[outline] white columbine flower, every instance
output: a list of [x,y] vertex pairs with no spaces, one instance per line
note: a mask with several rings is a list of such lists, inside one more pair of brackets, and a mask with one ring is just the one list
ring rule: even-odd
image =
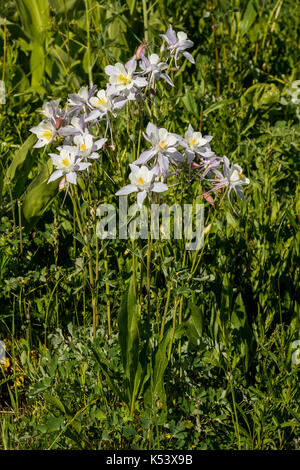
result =
[[217,177],[217,179],[212,181],[214,188],[212,189],[216,190],[225,187],[229,187],[228,194],[228,198],[230,202],[229,196],[233,188],[235,193],[239,195],[242,200],[245,201],[243,193],[242,186],[247,185],[251,182],[244,174],[242,169],[240,165],[236,164],[231,164],[228,158],[225,155],[223,158],[223,167],[224,177],[219,170],[213,169],[213,170]]
[[106,138],[100,139],[94,143],[92,134],[85,133],[81,135],[76,135],[73,140],[74,144],[78,146],[79,150],[80,157],[87,159],[85,158],[95,159],[99,158],[99,154],[97,152],[104,144],[107,140]]
[[162,72],[167,69],[168,65],[164,62],[160,62],[160,57],[156,54],[152,54],[147,58],[142,54],[140,58],[141,59],[140,66],[143,71],[149,75],[149,86],[153,86],[155,80],[162,78],[167,81],[167,83],[174,87],[174,85],[170,77],[166,73]]
[[68,100],[68,105],[75,108],[73,109],[78,112],[82,109],[91,108],[90,101],[90,100],[93,95],[95,91],[96,87],[94,84],[90,89],[86,86],[80,88],[77,94],[70,94]]
[[183,139],[182,144],[185,148],[185,152],[189,163],[195,158],[195,153],[207,158],[214,154],[210,148],[209,143],[212,139],[212,136],[202,136],[201,132],[194,132],[193,128],[189,123],[188,129],[185,133],[184,141]]
[[110,111],[111,111],[112,107],[112,104],[110,99],[107,95],[106,91],[102,89],[98,91],[96,96],[92,97],[90,100],[91,105],[95,108],[99,110],[101,114],[105,114]]
[[168,186],[161,182],[153,182],[155,175],[153,171],[144,166],[139,167],[133,164],[130,164],[131,172],[129,176],[130,182],[132,183],[120,189],[120,190],[115,194],[119,196],[123,195],[127,195],[134,192],[138,192],[137,199],[137,203],[140,208],[149,191],[160,193],[167,190]]
[[181,31],[176,34],[171,25],[170,25],[166,33],[161,35],[168,45],[168,50],[170,50],[171,54],[174,54],[175,64],[177,68],[177,62],[178,54],[180,53],[192,63],[195,63],[193,56],[184,49],[191,48],[194,44],[192,41],[187,39],[187,34]]
[[146,86],[147,82],[145,78],[133,74],[136,68],[136,59],[134,58],[129,61],[124,65],[120,63],[117,63],[113,66],[109,65],[105,67],[105,72],[109,77],[109,83],[113,88],[110,92],[110,94],[117,94],[124,91],[128,92],[134,88],[134,87],[139,88]]
[[34,148],[40,148],[45,146],[49,144],[53,141],[56,136],[56,130],[55,126],[51,120],[47,119],[46,119],[41,122],[37,126],[30,129],[30,131],[36,135],[38,139],[37,143],[34,146]]
[[158,129],[153,123],[148,123],[146,130],[146,133],[143,133],[144,137],[152,144],[152,148],[142,153],[138,159],[133,163],[138,164],[142,164],[146,163],[157,155],[160,163],[164,166],[169,166],[169,158],[175,161],[180,162],[184,160],[182,153],[178,152],[177,147],[180,143],[177,135],[170,133],[164,128]]
[[69,146],[65,146],[56,148],[60,151],[60,155],[54,154],[50,154],[53,164],[57,169],[53,172],[48,181],[48,183],[57,179],[65,175],[68,183],[76,184],[77,180],[77,172],[82,171],[88,168],[92,163],[81,162],[81,158],[79,157],[77,152],[77,148],[73,146]]

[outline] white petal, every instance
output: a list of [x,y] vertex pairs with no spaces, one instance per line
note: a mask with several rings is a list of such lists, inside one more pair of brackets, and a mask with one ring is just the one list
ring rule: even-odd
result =
[[62,175],[63,177],[64,172],[61,170],[57,170],[53,172],[47,182],[48,183],[49,183],[61,177]]
[[66,174],[66,179],[69,183],[73,184],[77,184],[77,176],[75,172],[70,172]]
[[144,191],[139,192],[137,195],[137,203],[139,207],[141,207],[147,195],[147,191],[144,190]]
[[168,190],[168,186],[165,184],[161,182],[154,182],[152,186],[151,187],[151,191],[156,192],[163,192],[167,190]]
[[118,191],[116,193],[117,196],[126,195],[127,195],[133,192],[137,192],[138,190],[139,189],[135,186],[131,184],[129,184],[122,188]]

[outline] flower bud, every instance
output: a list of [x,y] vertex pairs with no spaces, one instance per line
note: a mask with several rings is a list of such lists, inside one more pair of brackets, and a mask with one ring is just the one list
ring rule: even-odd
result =
[[139,60],[144,53],[144,51],[146,48],[145,44],[141,43],[143,44],[140,44],[136,52],[136,59]]

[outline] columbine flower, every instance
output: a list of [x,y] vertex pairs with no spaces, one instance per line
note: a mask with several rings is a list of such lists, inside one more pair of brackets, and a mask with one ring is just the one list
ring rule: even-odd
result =
[[108,118],[108,114],[111,113],[115,117],[114,111],[120,109],[125,105],[127,101],[127,97],[118,96],[116,97],[112,96],[113,94],[113,90],[101,90],[97,93],[96,97],[92,97],[90,100],[91,105],[95,108],[84,121],[89,122],[95,120],[99,117],[101,119],[105,117]]
[[68,183],[76,184],[77,180],[77,173],[75,172],[86,170],[92,163],[81,162],[81,158],[79,157],[77,152],[77,148],[73,146],[64,146],[62,147],[57,147],[61,154],[50,154],[53,164],[57,169],[53,172],[48,181],[48,183],[57,179],[65,175]]
[[152,148],[142,153],[138,159],[133,164],[142,164],[146,163],[157,155],[158,155],[157,163],[160,169],[162,174],[164,174],[168,171],[169,165],[169,159],[176,163],[184,161],[184,157],[182,155],[176,148],[180,142],[178,138],[175,134],[170,133],[164,128],[158,129],[153,123],[148,123],[146,130],[146,133],[143,133],[144,137],[152,144]]
[[225,155],[223,158],[223,167],[224,177],[221,172],[217,170],[213,170],[218,178],[212,181],[213,186],[214,186],[213,190],[219,189],[223,187],[228,187],[228,198],[231,205],[229,196],[232,189],[245,202],[243,193],[242,186],[250,184],[250,180],[244,175],[241,167],[237,164],[230,164],[229,160]]
[[184,50],[191,47],[195,44],[192,41],[187,39],[187,34],[181,31],[176,34],[171,25],[170,25],[166,33],[160,35],[165,39],[168,44],[168,50],[170,50],[171,54],[174,54],[175,64],[177,68],[177,62],[178,54],[180,53],[192,63],[195,63],[193,56],[189,53]]
[[131,172],[129,176],[130,182],[132,183],[120,189],[120,190],[115,194],[119,196],[123,195],[127,195],[134,192],[138,192],[137,199],[137,203],[140,208],[149,191],[160,193],[167,190],[168,186],[161,182],[153,182],[155,175],[153,171],[148,169],[146,166],[139,167],[133,164],[130,164]]
[[189,123],[188,129],[185,133],[185,136],[182,142],[182,144],[185,149],[186,156],[189,163],[194,160],[196,153],[207,158],[214,155],[208,143],[212,140],[212,136],[204,136],[204,138],[200,132],[194,132],[193,128]]
[[162,72],[169,67],[165,62],[160,62],[160,57],[156,54],[151,54],[148,59],[141,53],[141,59],[140,66],[143,71],[149,75],[149,86],[153,86],[155,80],[162,78],[169,84],[172,86],[174,86],[173,82],[167,74]]
[[90,102],[93,107],[98,109],[101,113],[101,114],[105,114],[112,109],[111,99],[107,96],[106,91],[102,89],[98,91],[96,96],[92,97],[90,100]]
[[44,103],[42,107],[42,110],[38,111],[38,112],[42,114],[47,118],[56,120],[57,117],[63,112],[58,106],[60,100],[55,100],[53,101]]
[[36,134],[38,140],[34,146],[32,147],[36,148],[40,148],[45,146],[52,142],[55,139],[56,135],[56,130],[55,126],[51,120],[49,119],[45,119],[37,126],[30,129],[32,133]]
[[70,94],[68,100],[68,105],[73,107],[79,112],[82,108],[86,109],[91,107],[90,103],[90,99],[93,95],[95,91],[96,87],[97,86],[92,86],[89,91],[88,86],[84,86],[86,87],[81,87],[77,94]]
[[90,134],[86,133],[81,135],[76,135],[73,140],[74,144],[78,146],[79,148],[79,153],[82,158],[87,159],[85,158],[95,159],[99,158],[99,154],[96,152],[100,149],[101,149],[107,140],[106,138],[100,139],[94,143],[93,138],[94,137]]
[[134,95],[134,88],[140,88],[146,86],[147,82],[145,78],[138,76],[134,75],[137,63],[135,58],[133,58],[124,65],[120,63],[117,63],[113,66],[109,65],[105,67],[105,72],[109,77],[109,82],[111,86],[109,90],[109,94],[118,94],[121,92],[130,92],[128,99],[133,99]]
[[80,117],[73,117],[71,120],[71,124],[61,128],[59,131],[59,134],[66,137],[69,136],[79,135],[83,134],[87,132],[87,128],[86,121],[84,114],[81,114]]

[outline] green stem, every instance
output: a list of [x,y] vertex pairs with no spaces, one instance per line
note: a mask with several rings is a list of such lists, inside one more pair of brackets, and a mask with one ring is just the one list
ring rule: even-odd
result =
[[147,1],[146,3],[146,0],[142,0],[143,13],[144,29],[144,33],[145,41],[148,42],[149,40],[148,22]]

